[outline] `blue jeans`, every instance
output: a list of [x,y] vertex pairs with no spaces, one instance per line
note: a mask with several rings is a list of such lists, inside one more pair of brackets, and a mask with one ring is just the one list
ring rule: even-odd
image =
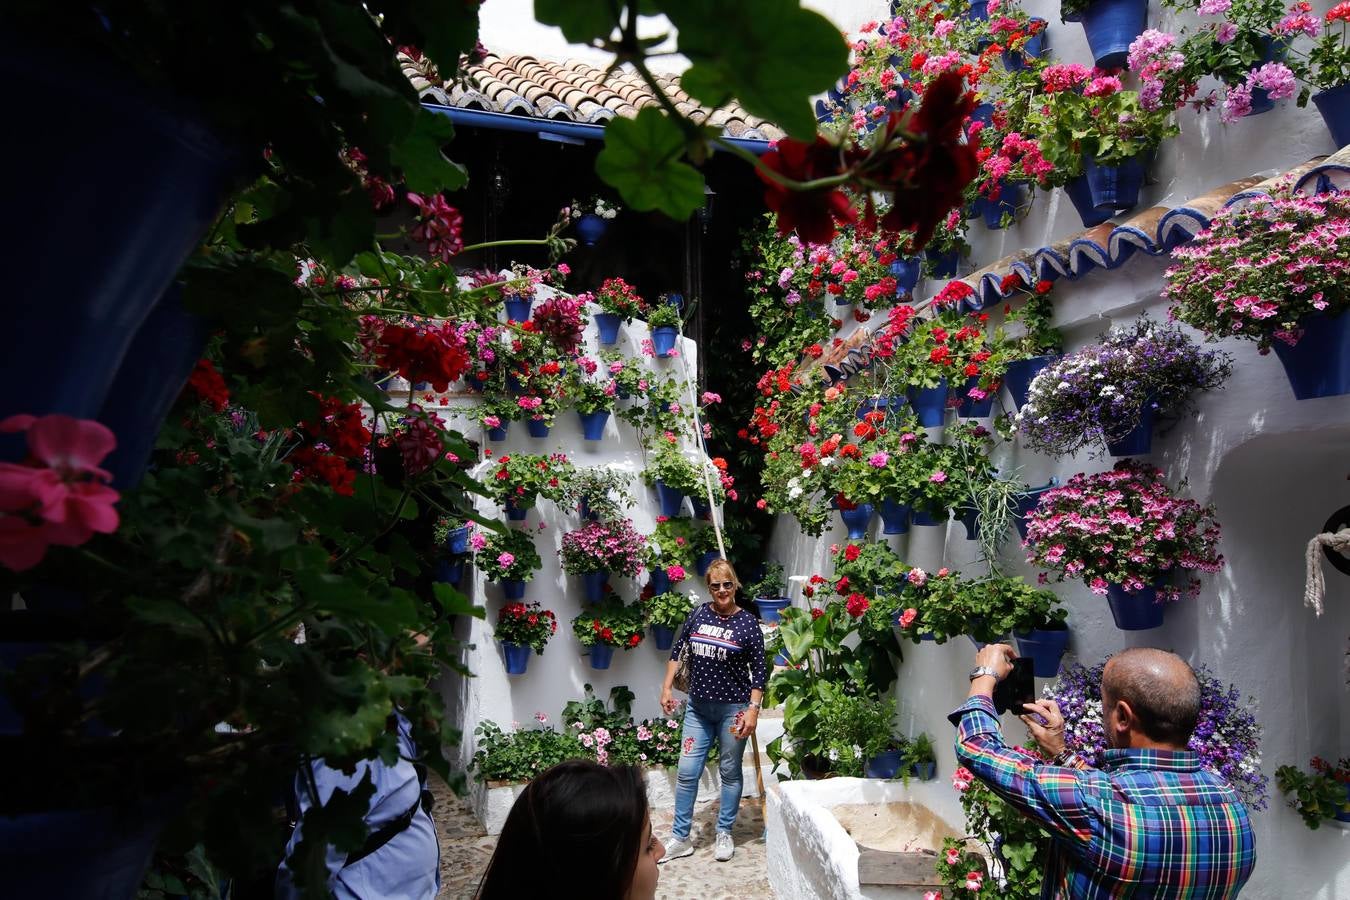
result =
[[699,780],[705,765],[712,741],[716,737],[720,749],[719,770],[721,783],[720,806],[716,828],[718,832],[730,832],[737,814],[742,792],[742,764],[746,739],[732,736],[736,715],[747,708],[747,703],[718,703],[690,699],[687,705],[683,721],[682,738],[682,752],[678,766],[674,816],[672,835],[677,839],[686,840],[690,833]]

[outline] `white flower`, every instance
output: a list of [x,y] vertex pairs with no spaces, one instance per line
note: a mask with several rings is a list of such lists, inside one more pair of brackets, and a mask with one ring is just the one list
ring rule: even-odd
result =
[[862,749],[859,745],[855,744],[852,749],[853,749],[853,754],[855,759],[861,759],[863,754]]
[[804,493],[803,489],[799,486],[793,486],[789,488],[788,495],[790,499],[796,499]]
[[830,748],[828,755],[831,761],[837,761],[839,757],[838,749],[834,748]]

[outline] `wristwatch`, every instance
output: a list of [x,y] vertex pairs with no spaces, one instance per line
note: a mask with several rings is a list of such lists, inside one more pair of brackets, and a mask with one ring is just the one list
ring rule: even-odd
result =
[[761,709],[761,704],[758,702],[752,701],[747,702],[747,707],[757,710]]
[[981,665],[972,669],[969,674],[969,680],[972,681],[979,677],[986,675],[994,677],[997,682],[999,679],[998,671],[991,667]]

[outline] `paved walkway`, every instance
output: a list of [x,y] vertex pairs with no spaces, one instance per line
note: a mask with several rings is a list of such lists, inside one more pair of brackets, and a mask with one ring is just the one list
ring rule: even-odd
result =
[[[693,836],[696,848],[694,855],[662,864],[657,900],[741,900],[745,898],[768,898],[772,896],[767,879],[763,821],[757,800],[744,800],[733,833],[737,852],[732,860],[723,864],[713,860],[712,851],[717,802],[700,802],[696,809]],[[439,896],[445,900],[471,900],[497,841],[484,833],[466,801],[454,795],[438,778],[431,779],[437,801],[434,813],[440,839],[442,891]],[[653,810],[652,823],[658,836],[668,835],[673,811]]]

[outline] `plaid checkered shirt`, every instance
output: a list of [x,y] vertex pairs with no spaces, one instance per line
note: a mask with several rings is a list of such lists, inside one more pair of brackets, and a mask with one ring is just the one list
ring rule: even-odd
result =
[[1201,768],[1194,752],[1137,749],[1107,750],[1103,768],[1097,770],[1072,753],[1064,766],[1048,764],[1003,742],[996,712],[989,697],[975,695],[949,716],[957,729],[956,750],[959,761],[1000,797],[1043,826],[1053,836],[1041,896],[1042,900],[1103,900],[1107,898],[1140,897],[1198,900],[1236,897],[1252,872],[1256,857],[1252,830],[1244,804],[1224,779]]

